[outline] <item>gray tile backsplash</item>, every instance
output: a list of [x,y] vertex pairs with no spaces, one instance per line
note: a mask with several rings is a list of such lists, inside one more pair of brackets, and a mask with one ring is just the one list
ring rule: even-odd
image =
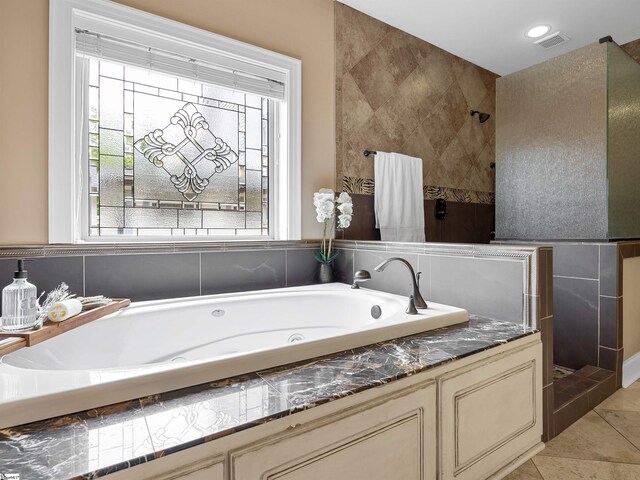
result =
[[501,260],[466,257],[451,257],[431,256],[431,287],[426,299],[441,303],[462,307],[475,314],[487,316],[501,320],[519,323],[523,322],[523,305],[524,297],[523,280],[524,274],[522,262],[517,261]]
[[221,293],[279,288],[286,286],[286,255],[285,250],[270,250],[266,249],[253,251],[202,253],[202,295]]
[[[48,292],[64,281],[68,286],[70,291],[79,295],[83,295],[84,291],[83,270],[83,257],[52,257],[27,261],[25,267],[28,272],[28,281],[36,286],[39,296],[43,291]],[[0,290],[13,281],[13,273],[17,268],[17,260],[11,259],[0,260]],[[0,309],[1,307],[1,296],[0,298]]]
[[334,277],[335,281],[350,284],[353,282],[354,268],[354,250],[340,249],[338,255],[334,261]]
[[102,294],[110,297],[129,298],[133,301],[138,301],[177,297],[200,295],[200,258],[198,252],[188,254],[162,254],[94,256],[85,257],[85,280],[86,296]]
[[313,254],[313,250],[305,249],[299,250],[290,250],[286,251],[286,286],[299,286],[315,284],[318,280],[319,264]]
[[[319,266],[313,255],[315,245],[301,245],[292,241],[293,248],[258,246],[254,249],[245,247],[234,250],[230,245],[221,250],[186,251],[170,253],[83,254],[65,257],[36,257],[28,266],[30,277],[40,291],[51,289],[64,280],[75,294],[86,295],[102,294],[114,297],[125,297],[137,301],[317,284]],[[421,271],[420,290],[427,301],[450,304],[466,308],[472,313],[519,323],[523,321],[524,261],[510,257],[510,250],[493,257],[492,247],[483,246],[476,257],[472,245],[408,244],[390,244],[382,242],[364,246],[353,242],[338,248],[339,254],[334,263],[334,281],[352,284],[354,270],[366,269],[373,277],[365,287],[408,296],[412,288],[411,276],[405,266],[399,263],[392,263],[382,272],[375,272],[374,267],[389,257],[398,256],[408,261],[416,272]],[[14,259],[0,260],[0,277],[9,283],[16,264]]]
[[[36,257],[26,262],[30,280],[38,289],[38,293],[51,290],[64,281],[70,286],[70,291],[78,295],[92,295],[103,294],[107,296],[130,298],[134,301],[264,289],[317,284],[319,267],[311,248],[283,249],[267,249],[211,252],[139,254],[55,257]],[[0,289],[12,281],[13,272],[17,266],[17,259],[1,259],[0,264]],[[341,255],[345,273],[352,277],[352,252],[343,251]],[[336,281],[342,281],[342,270],[336,268]]]

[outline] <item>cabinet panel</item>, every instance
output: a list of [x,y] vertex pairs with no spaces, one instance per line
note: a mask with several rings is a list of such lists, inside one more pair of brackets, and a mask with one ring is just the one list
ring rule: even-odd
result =
[[[215,457],[185,464],[181,466],[160,474],[156,473],[142,477],[136,474],[130,478],[143,478],[146,480],[224,480],[224,457],[220,455]],[[136,470],[132,468],[132,473]]]
[[541,385],[541,347],[537,345],[500,358],[500,362],[492,362],[448,374],[440,378],[441,420],[441,479],[475,480],[492,474],[540,442],[542,430]]
[[319,424],[296,427],[292,433],[231,453],[230,459],[233,479],[290,480],[309,480],[325,478],[335,480],[352,480],[356,477],[371,480],[434,480],[436,475],[435,456],[435,384],[430,382],[410,392],[383,402],[379,401],[344,412]]

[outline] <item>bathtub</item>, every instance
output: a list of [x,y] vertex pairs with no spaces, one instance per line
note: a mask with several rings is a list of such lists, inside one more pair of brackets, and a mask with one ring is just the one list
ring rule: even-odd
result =
[[331,284],[133,303],[125,309],[32,347],[22,349],[0,358],[0,428],[6,427],[238,375],[468,321],[467,310],[429,302],[429,308],[416,315],[405,314],[408,298],[361,288],[353,290],[347,284]]

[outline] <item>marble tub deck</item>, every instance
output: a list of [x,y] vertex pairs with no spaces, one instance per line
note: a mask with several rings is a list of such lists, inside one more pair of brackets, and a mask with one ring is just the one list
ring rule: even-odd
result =
[[533,329],[521,325],[472,316],[468,324],[458,325],[267,370],[73,414],[0,430],[0,474],[19,474],[22,480],[96,478],[285,416],[307,409],[459,359],[535,333]]

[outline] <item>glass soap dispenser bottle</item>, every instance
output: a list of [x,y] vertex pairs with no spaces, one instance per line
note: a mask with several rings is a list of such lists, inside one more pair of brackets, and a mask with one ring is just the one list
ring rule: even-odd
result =
[[12,283],[4,288],[2,292],[2,310],[1,329],[4,331],[17,331],[28,330],[34,327],[37,321],[38,316],[37,307],[37,290],[35,286],[27,281],[27,272],[24,268],[24,260],[18,260],[18,270],[14,272],[14,279]]

